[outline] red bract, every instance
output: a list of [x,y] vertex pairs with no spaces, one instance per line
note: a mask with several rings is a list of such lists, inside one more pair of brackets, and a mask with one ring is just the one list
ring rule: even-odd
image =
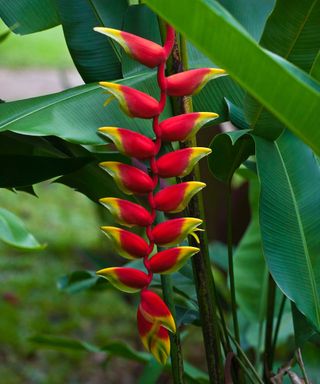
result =
[[93,29],[113,39],[118,42],[129,56],[143,64],[151,68],[153,68],[164,62],[166,59],[166,55],[165,51],[163,47],[151,41],[132,34],[114,29],[101,27],[97,27]]
[[154,184],[151,178],[146,173],[139,169],[135,167],[125,164],[118,162],[113,162],[109,161],[107,162],[103,162],[99,164],[101,168],[108,172],[115,180],[119,188],[124,192],[128,194],[146,194],[152,191],[154,187]]
[[183,142],[188,139],[195,135],[202,126],[211,121],[219,117],[219,115],[215,113],[203,112],[194,112],[180,115],[169,118],[161,122],[159,126],[162,141],[170,142],[175,141],[179,141]]
[[105,106],[115,97],[118,101],[121,109],[130,117],[134,117],[146,119],[150,119],[160,114],[160,107],[158,101],[152,97],[140,91],[134,89],[130,87],[124,85],[107,82],[100,82],[101,87],[113,96],[106,101]]
[[204,183],[190,181],[192,182],[187,182],[181,183],[167,187],[156,194],[154,200],[156,209],[161,211],[173,213],[180,212],[184,210],[188,204],[191,198],[198,192],[207,185]]
[[126,230],[121,229],[116,227],[108,226],[102,226],[101,228],[105,235],[111,240],[119,254],[124,257],[128,259],[145,258],[149,253],[149,247],[146,241],[139,236]]
[[151,225],[153,220],[149,212],[143,207],[139,205],[126,200],[115,198],[103,198],[99,200],[105,207],[109,209],[112,214],[119,224],[125,225],[130,227],[133,226],[140,226],[145,227]]
[[104,197],[99,201],[109,209],[116,221],[123,225],[144,227],[147,241],[143,237],[120,228],[103,225],[102,230],[110,239],[119,255],[129,259],[142,258],[146,272],[126,267],[114,267],[101,269],[97,274],[106,278],[117,288],[128,293],[140,292],[141,298],[137,313],[138,331],[144,346],[161,364],[165,364],[170,352],[170,340],[168,331],[176,332],[175,321],[168,307],[160,297],[148,289],[154,273],[168,274],[177,271],[191,257],[198,252],[198,248],[186,246],[171,248],[156,253],[150,258],[155,245],[170,247],[185,241],[188,235],[192,235],[199,241],[196,233],[203,220],[191,217],[174,218],[157,224],[155,220],[157,216],[157,210],[167,213],[174,213],[183,211],[193,196],[206,185],[197,181],[184,182],[168,186],[161,190],[160,178],[185,177],[199,160],[211,152],[209,148],[185,148],[158,157],[162,142],[183,141],[190,139],[202,126],[218,117],[217,113],[201,112],[189,113],[169,118],[159,123],[159,117],[164,109],[167,96],[183,96],[195,94],[201,90],[209,80],[226,74],[223,70],[207,68],[193,70],[165,77],[165,62],[174,46],[175,34],[173,29],[167,25],[166,41],[163,46],[126,32],[102,27],[95,28],[96,31],[106,35],[119,43],[132,58],[151,68],[157,67],[157,79],[160,92],[159,101],[149,95],[122,84],[103,82],[98,83],[111,95],[105,104],[116,98],[121,108],[129,117],[151,119],[155,138],[154,141],[141,134],[123,128],[111,127],[101,127],[99,132],[113,142],[119,152],[129,157],[144,161],[145,172],[133,166],[114,161],[103,162],[99,165],[112,176],[120,189],[127,194],[143,195],[144,202],[149,204],[147,209],[136,203],[113,197]]
[[208,81],[226,74],[224,70],[220,69],[212,68],[200,68],[179,73],[168,77],[166,85],[167,85],[166,92],[169,96],[187,96],[196,94],[206,85]]
[[132,157],[143,160],[148,159],[154,155],[155,151],[155,146],[152,140],[141,134],[126,129],[114,127],[102,127],[98,129],[100,133],[105,136],[109,139],[113,141],[119,152],[120,152],[127,156]]
[[161,157],[157,161],[158,175],[163,178],[176,177],[184,177],[189,174],[192,170],[195,164],[202,158],[208,155],[212,152],[209,148],[194,147],[192,148],[187,148],[175,151],[168,153]]
[[97,271],[97,275],[102,276],[109,280],[110,283],[120,290],[128,293],[132,293],[137,292],[149,284],[149,279],[148,275],[141,271],[133,268],[117,267],[110,267],[112,268],[107,268]]

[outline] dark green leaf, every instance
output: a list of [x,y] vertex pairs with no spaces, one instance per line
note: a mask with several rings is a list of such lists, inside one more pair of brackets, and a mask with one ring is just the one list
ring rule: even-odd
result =
[[0,17],[6,24],[6,25],[16,33],[24,35],[44,30],[60,24],[60,20],[56,8],[55,0],[4,0],[0,0]]
[[301,346],[313,336],[317,333],[313,326],[312,325],[304,315],[299,311],[294,303],[291,303],[292,313],[293,322],[294,326],[295,342],[297,348],[301,347]]
[[311,150],[287,131],[274,143],[255,137],[258,174],[261,184],[260,209],[260,225],[264,254],[273,277],[281,289],[297,306],[316,327],[320,330],[320,273],[318,259],[320,251],[319,235],[320,227],[320,169]]
[[99,26],[103,26],[120,29],[123,21],[123,15],[128,6],[126,0],[108,0],[108,2],[101,0],[57,0],[58,9],[66,40],[68,47],[74,62],[81,76],[86,83],[111,80],[117,79],[122,77],[120,59],[108,38],[94,31],[93,28]]
[[[310,72],[313,63],[319,51],[320,41],[319,19],[320,17],[320,1],[316,0],[308,0],[304,1],[296,0],[283,0],[277,2],[275,7],[267,22],[260,42],[262,46],[287,60],[307,72]],[[245,104],[245,109],[252,128],[255,128],[255,133],[267,138],[276,139],[285,127],[259,103],[252,98],[248,97]]]
[[263,50],[225,9],[217,3],[209,1],[177,0],[173,2],[169,0],[146,0],[147,4],[173,25],[181,32],[199,49],[217,64],[226,69],[235,80],[295,133],[320,154],[320,132],[319,127],[320,93],[306,81],[298,78],[290,69]]
[[248,157],[254,153],[254,145],[251,137],[247,134],[249,130],[241,130],[239,131],[233,131],[217,135],[213,140],[210,146],[212,153],[208,159],[209,167],[214,176],[218,179],[226,183],[230,182],[235,171]]
[[145,366],[140,377],[139,376],[139,380],[138,384],[152,383],[156,383],[157,381],[164,369],[163,366],[158,363],[153,359],[152,358]]
[[0,34],[0,43],[1,43],[7,39],[7,36],[8,38],[11,32],[10,30],[9,30],[5,32]]
[[95,272],[83,270],[84,271],[76,271],[62,277],[58,280],[57,284],[59,289],[68,293],[72,294],[80,292],[84,290],[100,288],[104,288],[109,285],[107,282],[107,280],[97,276]]
[[4,155],[0,155],[0,161],[3,166],[0,178],[0,187],[8,188],[9,187],[20,187],[27,186],[46,180],[73,172],[84,166],[93,160],[90,158],[59,158],[39,156]]
[[25,250],[41,250],[46,246],[40,244],[34,237],[31,233],[28,232],[23,223],[18,217],[4,208],[0,208],[0,240],[12,246]]

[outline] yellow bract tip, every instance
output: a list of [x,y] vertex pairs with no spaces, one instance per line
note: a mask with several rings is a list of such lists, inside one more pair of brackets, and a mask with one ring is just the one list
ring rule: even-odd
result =
[[213,74],[226,74],[226,71],[222,69],[218,68],[210,68],[210,73]]
[[119,90],[120,86],[120,84],[109,82],[99,82],[99,85],[104,88],[108,89]]

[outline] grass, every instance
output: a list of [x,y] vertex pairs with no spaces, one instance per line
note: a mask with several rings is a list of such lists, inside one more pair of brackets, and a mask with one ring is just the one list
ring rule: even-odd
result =
[[[67,68],[73,68],[73,63],[64,39],[62,28],[63,27],[60,26],[44,31],[28,35],[18,35],[11,33],[7,39],[0,44],[0,55],[1,59],[0,66],[15,69],[34,67],[62,69]],[[0,19],[0,34],[7,29]]]

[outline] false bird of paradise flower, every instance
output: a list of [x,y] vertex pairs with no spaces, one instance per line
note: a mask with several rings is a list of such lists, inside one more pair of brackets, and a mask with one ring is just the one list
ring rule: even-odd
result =
[[[196,232],[203,221],[197,218],[185,217],[172,219],[159,223],[155,223],[156,211],[175,213],[183,211],[193,196],[206,186],[202,182],[192,181],[175,184],[158,191],[159,178],[183,177],[190,173],[194,165],[202,158],[212,152],[207,148],[187,148],[171,152],[159,157],[158,154],[163,142],[184,141],[195,135],[204,124],[218,117],[216,113],[202,112],[182,114],[159,122],[159,118],[165,106],[167,96],[187,96],[196,94],[211,80],[225,74],[225,70],[214,68],[204,68],[187,71],[166,77],[165,66],[174,44],[175,33],[172,27],[167,26],[166,40],[163,46],[129,33],[109,28],[99,27],[94,29],[119,43],[127,54],[144,65],[153,68],[157,67],[157,77],[160,90],[160,100],[127,86],[108,82],[100,82],[101,87],[109,93],[112,99],[117,99],[123,112],[133,118],[152,119],[155,140],[121,127],[100,127],[99,132],[114,143],[119,152],[129,157],[149,162],[150,172],[146,172],[133,166],[113,161],[104,162],[99,165],[112,176],[120,189],[127,194],[147,195],[149,207],[148,210],[138,204],[114,197],[107,197],[100,199],[101,204],[108,208],[118,223],[128,227],[139,226],[145,228],[147,240],[127,230],[111,226],[103,226],[102,230],[112,242],[119,255],[128,259],[143,259],[145,271],[127,267],[111,267],[97,271],[98,275],[107,278],[116,288],[129,293],[140,292],[140,302],[137,313],[138,329],[143,345],[160,363],[165,364],[170,352],[170,343],[169,332],[176,333],[176,324],[170,311],[159,295],[149,289],[154,273],[168,274],[179,270],[187,260],[199,251],[197,247],[179,246],[190,233],[197,238]],[[156,246],[167,248],[153,254]]]

